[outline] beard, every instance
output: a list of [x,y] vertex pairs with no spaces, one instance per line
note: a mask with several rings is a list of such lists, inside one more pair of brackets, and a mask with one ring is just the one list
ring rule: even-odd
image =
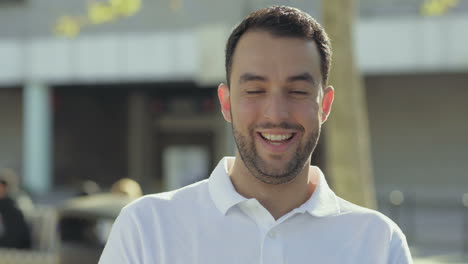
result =
[[257,149],[254,140],[255,137],[254,132],[257,128],[269,129],[273,128],[290,129],[294,129],[303,132],[306,130],[301,126],[292,124],[285,122],[283,122],[277,125],[270,123],[266,123],[249,127],[247,136],[243,135],[237,130],[233,123],[232,124],[233,133],[240,156],[246,167],[255,178],[265,183],[277,185],[287,183],[293,180],[303,169],[307,164],[306,163],[314,150],[317,144],[320,133],[320,125],[316,130],[306,135],[306,142],[298,147],[293,156],[285,165],[282,169],[272,169],[267,162],[258,155]]

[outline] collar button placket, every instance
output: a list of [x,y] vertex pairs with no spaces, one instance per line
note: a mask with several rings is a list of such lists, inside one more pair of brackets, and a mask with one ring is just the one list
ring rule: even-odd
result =
[[273,228],[269,230],[264,238],[263,251],[263,263],[274,264],[284,264],[283,247],[283,242],[279,233],[275,230],[275,226]]
[[270,231],[269,233],[268,231],[268,235],[271,239],[275,239],[276,237],[276,232],[274,231]]

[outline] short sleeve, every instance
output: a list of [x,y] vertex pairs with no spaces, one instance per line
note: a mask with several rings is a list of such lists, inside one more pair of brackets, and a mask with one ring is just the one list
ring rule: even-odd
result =
[[119,215],[113,225],[108,239],[99,261],[99,264],[136,264],[143,263],[141,259],[142,255],[141,254],[142,249],[141,244],[140,232],[138,232],[138,227],[135,221],[133,221],[133,217],[131,213],[124,208]]
[[402,231],[398,228],[394,231],[390,245],[390,252],[388,262],[388,264],[412,264],[413,262],[407,241],[405,236]]

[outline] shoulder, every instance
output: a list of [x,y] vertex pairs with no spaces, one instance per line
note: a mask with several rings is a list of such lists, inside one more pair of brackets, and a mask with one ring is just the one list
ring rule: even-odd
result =
[[156,213],[160,214],[165,213],[168,211],[181,210],[185,211],[190,209],[197,205],[208,202],[209,198],[207,180],[203,180],[176,190],[154,194],[146,195],[134,201],[123,208],[121,214],[152,214]]
[[395,222],[385,215],[378,211],[359,206],[341,198],[337,197],[337,201],[340,208],[340,215],[347,218],[346,222],[353,230],[365,235],[373,241],[385,242],[388,247],[388,253],[389,263],[410,263],[411,256],[407,242],[406,237],[400,228]]
[[144,237],[151,232],[155,233],[160,226],[174,226],[175,223],[185,221],[197,211],[201,205],[197,200],[206,200],[207,192],[206,179],[188,186],[173,191],[147,195],[140,198],[123,207],[115,221],[112,229],[114,233],[127,237]]
[[17,207],[16,203],[12,198],[8,197],[5,197],[0,200],[0,207],[2,210],[9,211],[13,211],[15,212],[20,210]]
[[177,190],[144,196],[132,202],[123,208],[114,223],[109,237],[99,263],[147,263],[142,259],[148,257],[153,264],[160,256],[157,250],[163,248],[166,241],[182,228],[186,226],[197,212],[205,206],[210,203],[207,185],[207,179],[193,184]]
[[404,234],[395,222],[385,215],[375,210],[359,206],[343,199],[337,196],[337,202],[339,206],[340,210],[339,214],[343,216],[348,217],[351,222],[369,229],[377,230],[381,232],[385,232],[388,236],[389,240],[392,240],[396,238],[400,240],[404,238]]
[[6,196],[8,197],[4,197],[0,199],[0,204],[8,206],[14,206],[15,204],[14,200],[10,197]]
[[337,197],[337,202],[339,206],[340,212],[340,214],[349,214],[358,217],[367,218],[386,223],[390,225],[394,225],[395,224],[391,219],[380,212],[379,212],[375,210],[360,206],[343,199],[339,197]]

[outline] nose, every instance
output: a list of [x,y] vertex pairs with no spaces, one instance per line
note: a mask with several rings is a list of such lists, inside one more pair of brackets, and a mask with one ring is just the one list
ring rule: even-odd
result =
[[278,93],[276,94],[270,94],[265,105],[264,113],[264,117],[274,123],[279,123],[288,119],[289,115],[288,102],[284,95]]

